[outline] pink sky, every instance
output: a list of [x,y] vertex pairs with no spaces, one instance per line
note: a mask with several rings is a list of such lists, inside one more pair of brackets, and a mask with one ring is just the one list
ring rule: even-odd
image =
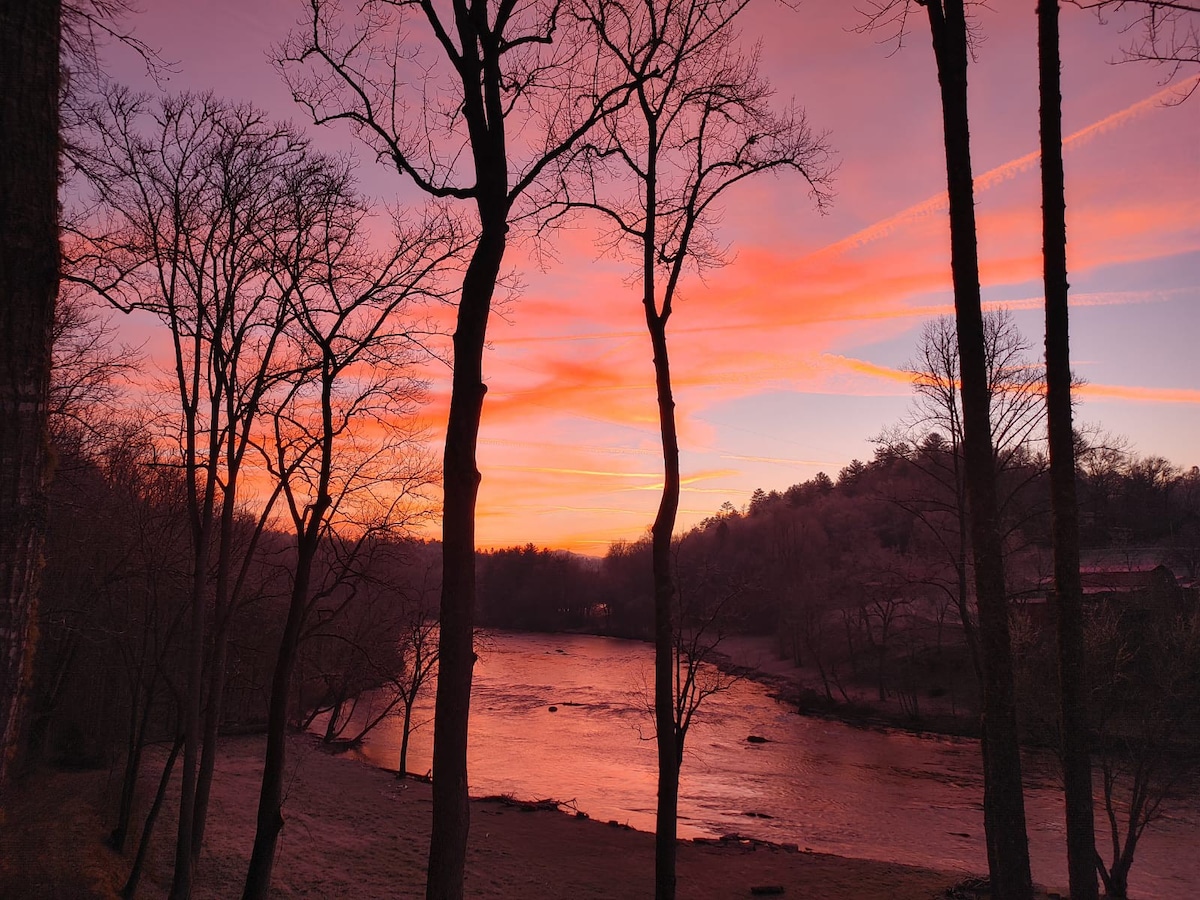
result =
[[[783,178],[750,183],[726,205],[721,236],[736,252],[729,267],[688,284],[670,326],[685,479],[680,524],[686,528],[730,501],[740,508],[755,488],[781,488],[872,454],[871,437],[904,416],[910,392],[898,369],[912,356],[923,319],[951,312],[944,174],[936,77],[926,32],[915,31],[901,51],[851,30],[858,21],[850,3],[809,0],[795,10],[760,0],[743,20],[744,38],[762,41],[762,63],[782,102],[794,97],[817,130],[826,131],[840,162],[833,209],[823,218],[812,211],[800,182]],[[1159,454],[1184,467],[1200,463],[1200,386],[1195,359],[1200,331],[1200,94],[1183,106],[1166,106],[1162,69],[1112,64],[1125,40],[1117,28],[1069,7],[1063,11],[1064,106],[1075,369],[1090,383],[1081,394],[1078,418],[1129,438],[1139,452]],[[621,260],[597,257],[593,233],[583,227],[558,235],[558,263],[541,272],[519,245],[508,256],[525,286],[520,298],[492,321],[484,374],[489,385],[479,452],[482,474],[477,535],[482,546],[533,542],[599,554],[611,540],[639,538],[654,516],[661,480],[650,350],[637,296]],[[985,39],[971,72],[972,129],[984,300],[1010,305],[1036,353],[1041,343],[1040,225],[1034,4],[1032,0],[980,16]],[[265,56],[303,9],[291,0],[192,2],[157,0],[135,21],[140,36],[179,64],[167,87],[204,89],[257,103],[283,118],[304,121]],[[366,163],[364,187],[383,199],[414,196],[398,175]],[[433,369],[435,400],[429,416],[440,427],[448,389],[447,372]],[[134,80],[138,64],[114,50],[113,74]],[[322,146],[350,148],[345,133],[319,134]]]

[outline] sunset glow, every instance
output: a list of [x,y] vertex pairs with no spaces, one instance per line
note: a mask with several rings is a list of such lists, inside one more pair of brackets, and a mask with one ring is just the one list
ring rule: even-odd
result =
[[[911,396],[906,372],[923,320],[953,312],[937,86],[928,41],[918,34],[899,53],[851,30],[857,23],[851,4],[807,4],[799,11],[764,4],[745,20],[745,41],[762,40],[762,62],[782,104],[794,96],[816,131],[826,131],[840,163],[830,215],[816,214],[799,179],[766,178],[730,195],[720,235],[730,249],[728,266],[688,280],[669,327],[684,476],[681,528],[712,515],[726,500],[741,508],[755,488],[780,489],[873,454],[872,438],[903,416]],[[1128,437],[1137,449],[1188,467],[1200,463],[1196,339],[1200,328],[1200,97],[1171,106],[1200,76],[1162,85],[1163,70],[1112,64],[1126,36],[1069,6],[1063,13],[1065,149],[1075,368],[1081,379],[1079,418]],[[526,245],[515,243],[507,260],[523,287],[518,298],[493,315],[483,369],[488,386],[478,457],[482,474],[477,529],[480,546],[533,543],[601,554],[610,541],[639,538],[654,518],[662,477],[650,347],[627,261],[601,254],[590,222],[552,238],[558,262],[541,271]],[[1031,6],[982,12],[984,41],[972,70],[973,145],[984,301],[1012,310],[1035,355],[1041,346],[1041,241],[1034,15]],[[186,4],[163,0],[136,18],[138,34],[179,66],[166,87],[204,89],[257,103],[281,118],[305,121],[266,58],[302,10],[292,2]],[[449,395],[449,370],[430,362],[431,402],[421,415],[439,454]],[[413,192],[394,171],[366,162],[361,175],[365,189],[382,200],[412,202]],[[113,49],[111,69],[118,79],[144,82],[139,63]],[[323,147],[362,152],[344,130],[315,131]]]

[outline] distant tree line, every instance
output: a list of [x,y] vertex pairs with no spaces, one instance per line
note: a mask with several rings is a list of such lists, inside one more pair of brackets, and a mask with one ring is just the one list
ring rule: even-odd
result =
[[[814,608],[836,616],[877,594],[904,593],[942,633],[943,643],[961,622],[957,593],[957,560],[942,533],[955,527],[950,503],[937,504],[937,489],[952,493],[931,474],[948,468],[949,441],[934,432],[916,444],[881,444],[870,462],[852,461],[833,478],[823,473],[782,490],[757,489],[742,509],[729,504],[676,539],[676,566],[692,575],[718,568],[746,585],[738,602],[737,627],[741,632],[776,635],[782,651],[803,661],[816,637],[804,634]],[[487,626],[539,631],[588,631],[647,639],[652,622],[647,539],[611,544],[602,560],[528,545],[479,553],[480,621]],[[1099,445],[1084,450],[1078,476],[1084,551],[1108,550],[1119,560],[1150,547],[1184,585],[1200,578],[1200,471],[1179,469],[1161,457],[1135,455]],[[1006,504],[1007,544],[1012,555],[1014,600],[1044,588],[1050,525],[1044,499],[1045,459],[1033,453],[1012,462],[1013,481],[1019,488]],[[930,508],[910,511],[914,497],[923,498]]]

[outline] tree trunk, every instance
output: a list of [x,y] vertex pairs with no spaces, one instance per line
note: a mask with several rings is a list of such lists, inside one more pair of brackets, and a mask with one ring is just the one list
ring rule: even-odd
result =
[[414,697],[410,699],[406,697],[402,730],[402,737],[399,755],[397,777],[402,780],[407,778],[407,759],[412,727],[412,715],[415,698],[415,690]]
[[[958,517],[959,556],[955,564],[957,592],[955,602],[964,631],[969,654],[977,682],[982,692],[983,678],[983,669],[977,629],[972,619],[969,606],[969,583],[967,567],[970,548],[965,489],[961,484],[956,484]],[[956,461],[956,468],[960,464]]]
[[310,513],[310,533],[305,535],[298,553],[296,571],[288,613],[274,669],[267,721],[267,742],[257,815],[256,832],[242,897],[246,900],[265,900],[269,890],[278,836],[283,826],[282,808],[286,759],[287,718],[292,676],[295,666],[308,596],[312,568],[319,542],[319,522],[324,513],[319,504]]
[[1106,900],[1127,900],[1128,894],[1128,872],[1132,863],[1130,859],[1128,863],[1122,858],[1114,862],[1105,880],[1105,894]]
[[1030,900],[1032,893],[1015,706],[1007,603],[991,434],[986,352],[981,303],[970,148],[967,91],[968,34],[962,0],[927,3],[941,92],[950,212],[951,256],[962,387],[964,460],[970,529],[975,563],[975,577],[983,674],[985,814],[992,891],[996,900]]
[[60,3],[55,0],[33,3],[22,0],[1,0],[0,5],[0,56],[4,61],[4,82],[0,90],[0,131],[5,145],[0,153],[0,409],[0,807],[14,771],[24,728],[26,697],[32,672],[36,615],[37,578],[46,525],[47,447],[47,404],[51,355],[51,331],[59,268],[58,220],[59,86]]
[[182,735],[175,739],[170,753],[165,763],[156,794],[150,809],[147,814],[136,855],[126,882],[120,895],[127,900],[135,896],[152,836],[156,820],[167,792],[174,766],[184,742]]
[[677,816],[681,745],[676,728],[674,683],[675,665],[675,625],[673,618],[675,587],[671,572],[671,541],[678,507],[680,490],[680,463],[665,330],[667,321],[654,308],[653,280],[647,280],[646,317],[654,350],[654,362],[664,466],[664,489],[652,531],[652,559],[655,605],[655,711],[658,760],[658,788],[655,842],[655,900],[674,900],[676,893]]
[[142,692],[141,673],[134,683],[131,699],[130,730],[127,745],[126,760],[119,802],[117,821],[109,838],[109,845],[119,854],[123,854],[131,820],[133,803],[147,731],[155,693],[152,687],[147,690],[145,699],[139,712],[138,702]]
[[325,732],[322,739],[322,743],[332,743],[338,735],[336,725],[337,721],[341,718],[341,714],[343,705],[343,699],[337,698],[331,707],[329,717],[326,724]]
[[[223,494],[218,536],[218,552],[213,621],[213,644],[208,674],[208,693],[204,716],[202,746],[197,776],[192,831],[192,849],[193,867],[197,864],[202,848],[216,757],[219,729],[221,725],[229,634],[234,602],[229,586],[233,552],[234,515],[236,506],[238,471],[236,464],[230,463]],[[226,452],[228,460],[235,451],[230,446]]]
[[192,885],[194,856],[192,849],[194,817],[202,722],[201,711],[203,687],[204,633],[208,552],[210,528],[207,523],[201,528],[195,547],[192,588],[187,685],[182,715],[183,733],[183,757],[174,866],[170,900],[189,900]]
[[228,617],[233,613],[228,608],[222,613],[218,607],[214,616],[215,624],[212,653],[209,663],[207,701],[204,711],[200,758],[197,773],[191,844],[194,867],[197,863],[202,848],[212,783],[215,770],[217,744],[222,715],[222,708],[229,633]]
[[1060,697],[1060,734],[1065,793],[1065,809],[1070,896],[1075,900],[1098,900],[1092,780],[1083,676],[1085,657],[1082,609],[1079,532],[1071,400],[1064,168],[1062,150],[1060,47],[1058,0],[1039,0],[1037,8],[1040,84],[1040,131],[1042,180],[1044,273],[1046,332],[1047,425],[1048,429]]
[[[440,605],[439,674],[435,705],[433,765],[433,817],[427,877],[427,900],[461,900],[470,820],[467,772],[468,723],[474,660],[473,637],[475,602],[475,509],[480,478],[476,461],[476,448],[486,386],[482,379],[482,359],[490,306],[506,245],[508,201],[493,197],[489,203],[480,202],[481,234],[464,279],[454,337],[453,383],[443,466],[443,580]],[[507,162],[501,151],[499,163]]]

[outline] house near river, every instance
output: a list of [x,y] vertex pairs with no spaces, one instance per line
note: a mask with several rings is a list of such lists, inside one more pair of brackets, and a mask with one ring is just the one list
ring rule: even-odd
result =
[[[1157,619],[1189,613],[1200,603],[1200,581],[1173,559],[1171,551],[1165,548],[1088,552],[1082,556],[1080,572],[1085,610],[1107,607],[1115,610],[1132,621]],[[1038,578],[1027,590],[1014,592],[1013,607],[1037,626],[1052,624],[1054,612],[1051,601],[1054,590],[1054,575],[1050,572]]]

